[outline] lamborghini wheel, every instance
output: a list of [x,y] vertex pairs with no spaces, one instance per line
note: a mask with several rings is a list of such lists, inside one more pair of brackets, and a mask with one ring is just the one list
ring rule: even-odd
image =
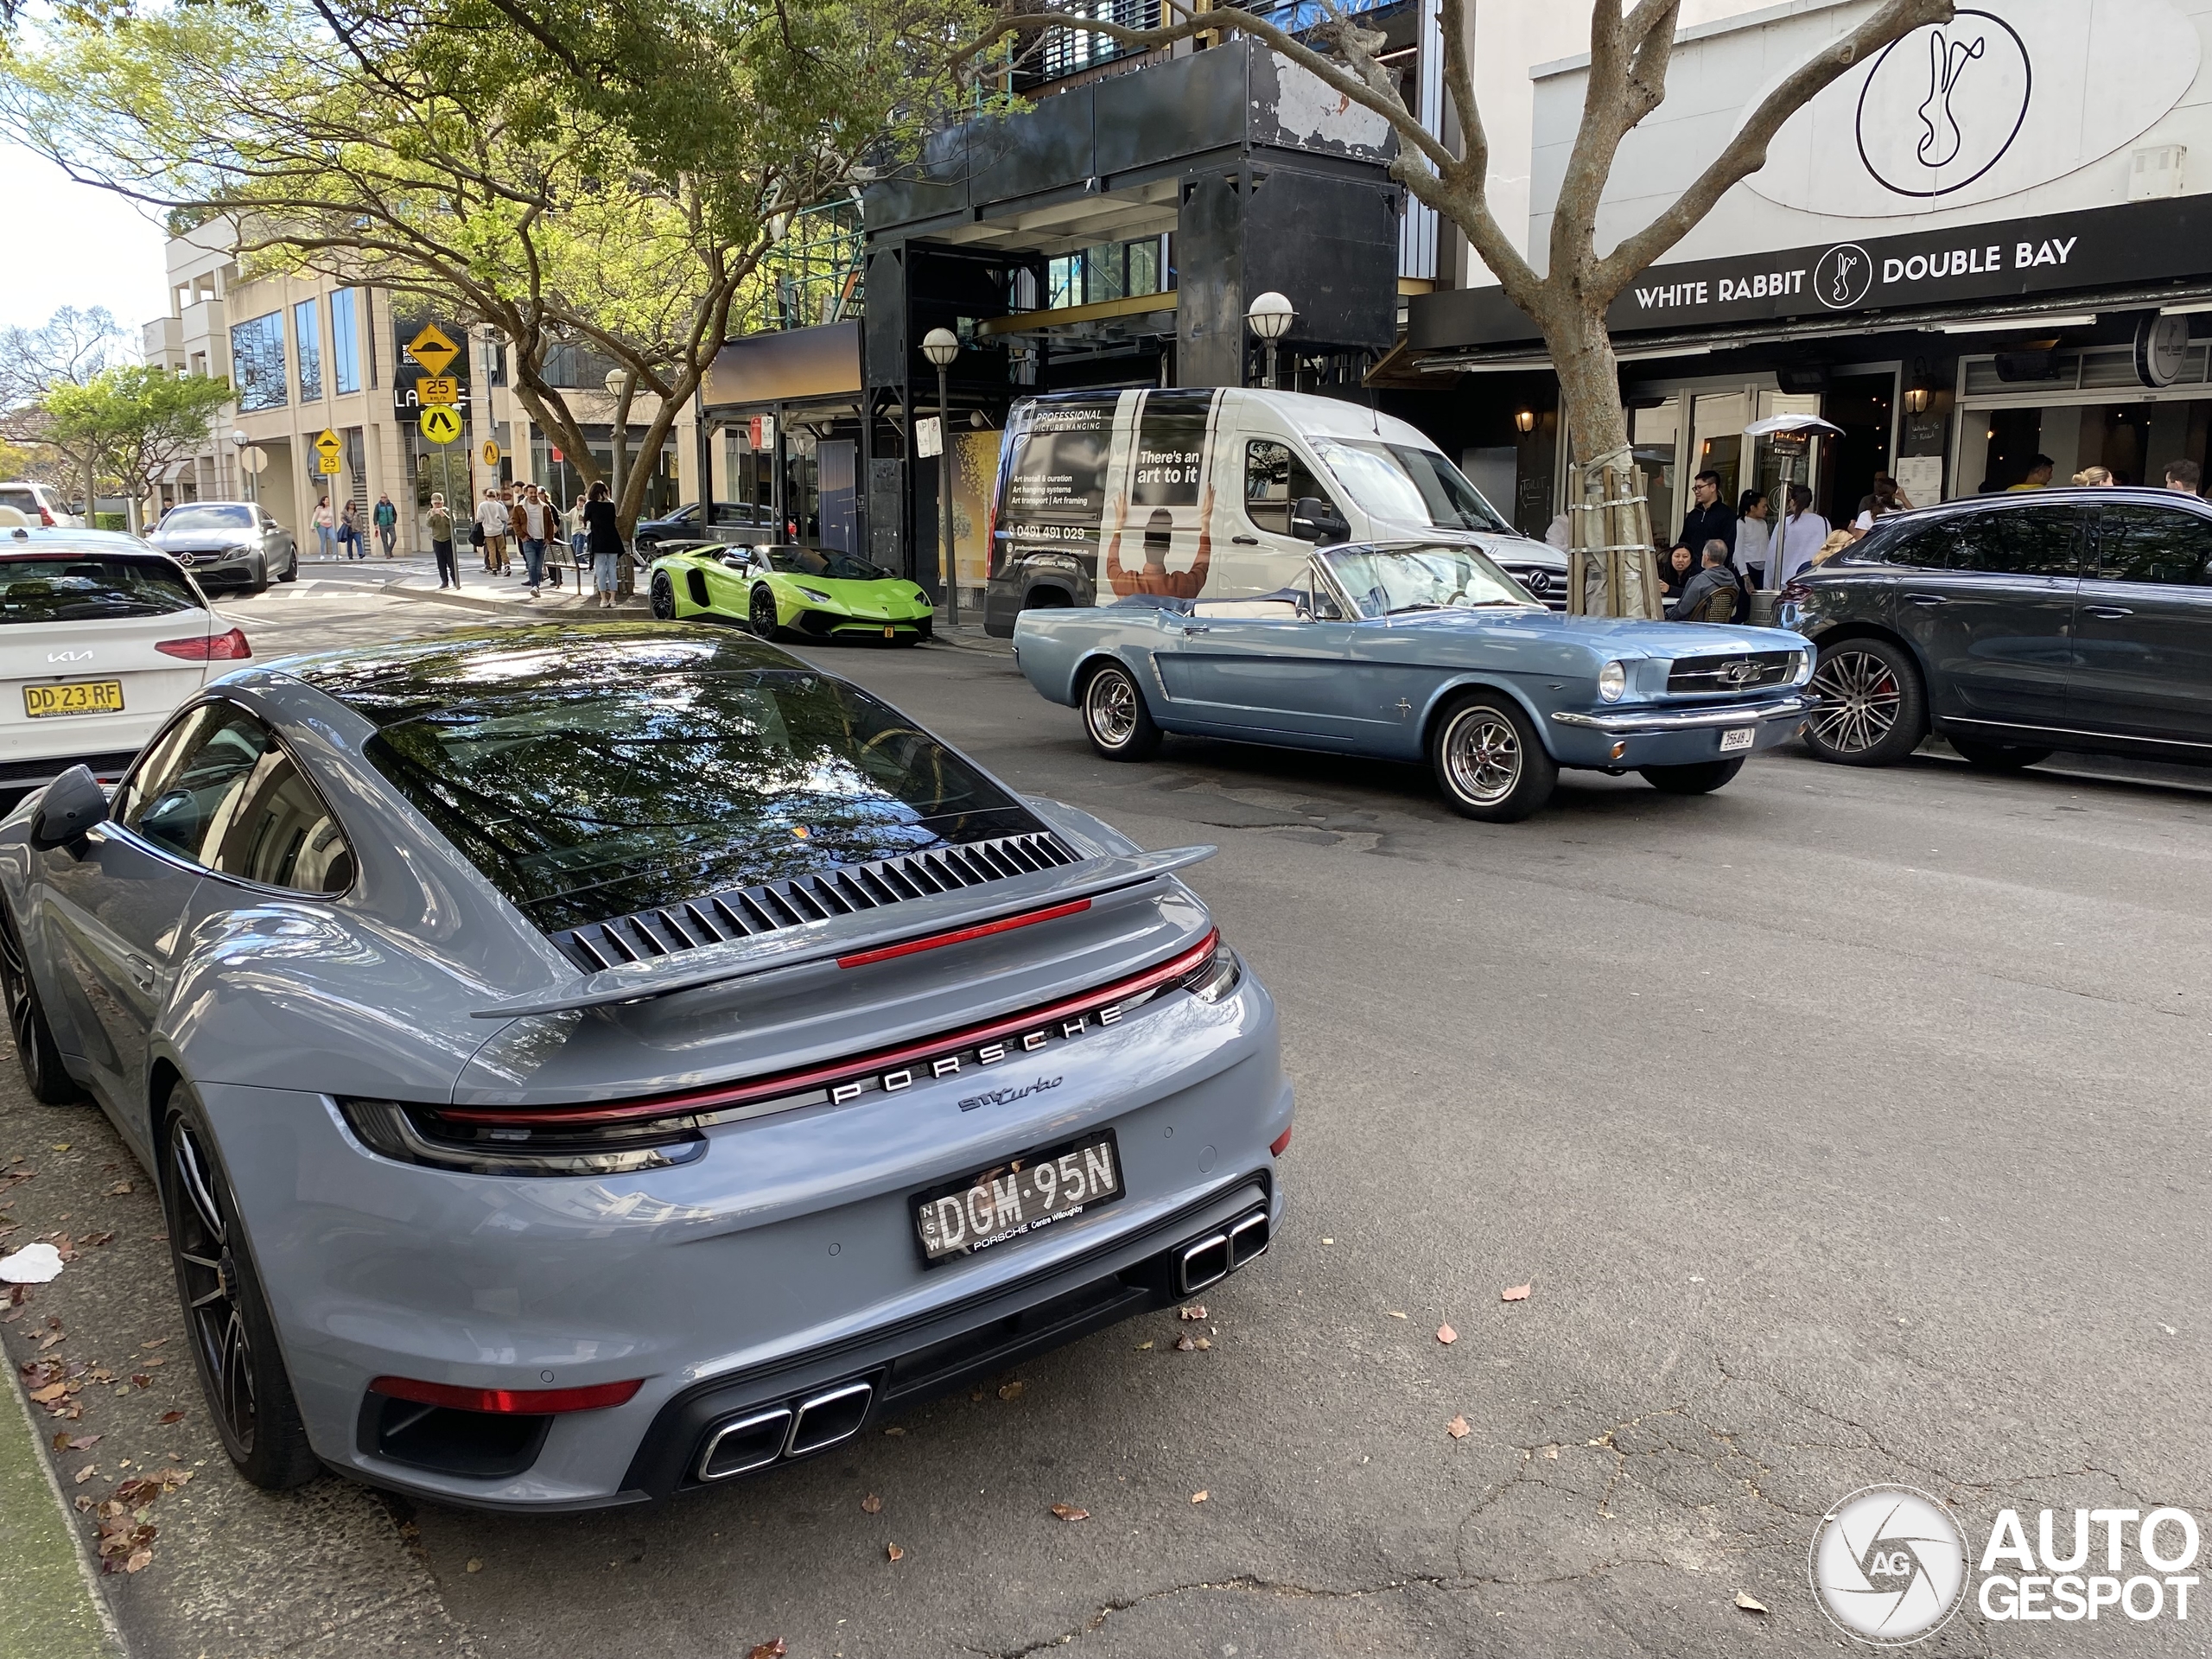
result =
[[765,584],[756,584],[752,590],[748,606],[748,620],[753,632],[764,639],[773,639],[779,629],[778,607],[774,596]]
[[651,612],[655,620],[673,620],[677,616],[676,600],[672,583],[667,572],[656,570],[652,575],[650,590]]

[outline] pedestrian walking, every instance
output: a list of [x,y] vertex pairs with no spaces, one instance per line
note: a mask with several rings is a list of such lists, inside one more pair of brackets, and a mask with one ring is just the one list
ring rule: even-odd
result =
[[1685,517],[1677,543],[1687,549],[1702,549],[1707,541],[1719,539],[1733,556],[1736,543],[1737,528],[1736,513],[1721,497],[1721,476],[1715,471],[1708,469],[1697,474],[1693,482],[1693,505]]
[[601,609],[613,607],[618,583],[618,561],[625,555],[615,506],[608,498],[607,487],[603,482],[592,484],[583,512],[588,548],[593,558],[594,586]]
[[320,499],[312,516],[312,520],[316,535],[320,556],[326,559],[334,556],[335,521],[328,498],[325,496]]
[[505,574],[506,569],[505,542],[510,530],[510,519],[507,508],[495,489],[486,488],[475,516],[476,527],[480,531],[486,570],[496,575]]
[[454,521],[442,493],[434,493],[430,498],[428,522],[434,555],[440,576],[439,588],[442,589],[450,587],[457,590],[460,587],[454,542]]
[[540,491],[532,486],[525,486],[515,508],[512,521],[520,543],[525,567],[525,578],[531,600],[537,596],[543,580],[547,543],[554,527],[554,513]]
[[1743,491],[1738,502],[1736,533],[1736,563],[1753,588],[1764,588],[1771,528],[1769,520],[1770,507],[1767,497],[1755,488]]
[[396,507],[386,493],[380,493],[378,503],[372,512],[372,523],[381,542],[384,557],[388,561],[393,558],[397,519]]
[[360,527],[354,503],[349,499],[344,505],[339,523],[338,538],[341,550],[348,563],[367,556],[363,543]]
[[1789,579],[1810,566],[1832,529],[1824,518],[1811,511],[1813,497],[1808,486],[1791,484],[1789,493],[1789,510],[1779,532],[1782,550],[1777,585]]

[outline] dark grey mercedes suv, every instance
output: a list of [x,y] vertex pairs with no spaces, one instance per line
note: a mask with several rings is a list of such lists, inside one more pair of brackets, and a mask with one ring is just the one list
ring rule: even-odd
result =
[[1878,766],[1903,760],[1933,729],[1976,766],[2017,770],[2061,749],[2112,753],[2212,766],[2212,502],[2177,492],[2103,487],[1974,496],[1885,518],[1849,550],[1795,579],[1783,592],[1780,620],[1818,646],[1808,741],[1817,756],[1846,764]]

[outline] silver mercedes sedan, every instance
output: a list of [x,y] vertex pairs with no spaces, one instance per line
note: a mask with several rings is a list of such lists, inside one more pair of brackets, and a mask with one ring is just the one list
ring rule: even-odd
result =
[[1211,849],[1147,854],[1090,815],[1017,792],[864,690],[729,630],[628,623],[499,630],[245,669],[188,701],[110,795],[80,767],[0,823],[0,986],[31,1090],[57,1104],[90,1094],[156,1176],[201,1384],[232,1459],[254,1484],[281,1489],[326,1467],[453,1503],[559,1510],[658,1497],[823,1452],[889,1413],[1199,1288],[1258,1257],[1278,1223],[1292,1113],[1271,1001],[1176,874]]

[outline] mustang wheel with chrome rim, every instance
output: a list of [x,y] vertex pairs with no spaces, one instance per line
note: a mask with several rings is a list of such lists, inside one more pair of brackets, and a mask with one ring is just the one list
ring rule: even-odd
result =
[[1431,746],[1432,764],[1448,804],[1464,816],[1492,822],[1516,822],[1530,815],[1547,803],[1556,784],[1558,767],[1524,715],[1502,698],[1478,696],[1448,709],[1436,726]]
[[1817,706],[1805,730],[1808,745],[1819,758],[1845,764],[1865,766],[1891,765],[1911,752],[1925,733],[1924,696],[1916,667],[1904,648],[1876,637],[1850,639],[1822,650],[1809,687]]
[[250,1483],[267,1490],[281,1490],[302,1484],[320,1472],[320,1464],[307,1442],[256,1270],[236,1220],[238,1209],[194,1103],[181,1087],[172,1097],[162,1149],[162,1188],[177,1282],[201,1388],[226,1450]]
[[1085,683],[1082,702],[1086,732],[1096,751],[1108,759],[1130,760],[1144,759],[1158,749],[1160,734],[1146,706],[1141,691],[1129,671],[1118,663],[1109,663],[1094,671]]

